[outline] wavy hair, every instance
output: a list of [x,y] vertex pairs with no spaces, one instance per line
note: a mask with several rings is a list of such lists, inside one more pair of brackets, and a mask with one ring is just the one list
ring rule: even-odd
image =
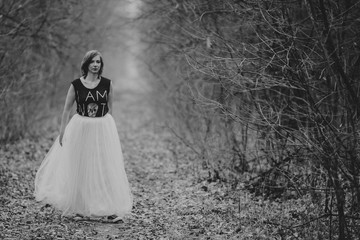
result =
[[98,74],[99,78],[100,77],[103,71],[104,64],[102,56],[99,51],[95,50],[91,50],[87,52],[83,58],[82,62],[81,63],[81,75],[84,77],[86,77],[88,73],[88,69],[92,59],[97,56],[100,56],[100,60],[101,64]]

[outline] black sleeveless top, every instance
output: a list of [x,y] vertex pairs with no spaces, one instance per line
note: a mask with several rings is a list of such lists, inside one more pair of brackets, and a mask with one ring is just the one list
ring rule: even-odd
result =
[[75,98],[77,105],[77,113],[80,115],[90,117],[101,117],[105,115],[109,110],[108,105],[108,101],[110,89],[110,80],[106,78],[101,77],[100,81],[96,87],[92,89],[86,88],[83,84],[79,78],[71,82],[73,86],[75,91]]

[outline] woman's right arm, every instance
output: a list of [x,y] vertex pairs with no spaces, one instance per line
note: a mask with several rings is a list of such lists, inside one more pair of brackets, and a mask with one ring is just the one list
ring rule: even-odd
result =
[[59,142],[62,147],[63,134],[64,135],[65,130],[69,117],[71,109],[75,100],[75,91],[73,85],[71,84],[68,91],[66,98],[63,112],[61,122]]

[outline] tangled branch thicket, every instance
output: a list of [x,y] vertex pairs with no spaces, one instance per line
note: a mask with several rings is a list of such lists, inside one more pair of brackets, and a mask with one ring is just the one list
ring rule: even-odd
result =
[[0,2],[0,88],[0,107],[2,111],[0,118],[0,140],[4,141],[18,138],[32,131],[34,124],[38,123],[48,116],[51,108],[58,104],[59,92],[63,95],[66,93],[65,86],[67,87],[74,74],[78,68],[79,56],[92,47],[101,45],[103,30],[101,26],[106,21],[107,13],[111,8],[112,1],[101,2],[95,1],[62,1],[58,0],[52,1],[30,0],[9,0]]
[[[151,53],[159,61],[152,66],[164,75],[161,88],[167,92],[168,101],[175,105],[172,112],[178,124],[175,130],[188,145],[199,155],[209,172],[209,178],[237,182],[244,181],[250,189],[272,197],[298,197],[308,193],[323,210],[329,227],[329,237],[337,235],[339,239],[350,239],[358,235],[360,197],[359,178],[359,120],[360,22],[360,2],[356,0],[277,1],[273,0],[260,1],[256,0],[235,1],[173,0],[156,1],[146,0],[144,7],[148,13],[147,17],[153,20],[146,37],[153,39],[157,53]],[[170,69],[177,74],[176,78],[166,75]]]

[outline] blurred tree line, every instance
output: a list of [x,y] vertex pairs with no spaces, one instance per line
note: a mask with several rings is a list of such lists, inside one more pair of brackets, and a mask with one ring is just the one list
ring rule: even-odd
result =
[[143,5],[144,13],[142,17],[148,24],[144,35],[152,47],[148,49],[149,68],[159,79],[158,86],[166,95],[169,116],[173,117],[172,129],[198,156],[199,160],[209,174],[209,180],[220,180],[233,183],[234,187],[240,183],[246,183],[246,187],[256,193],[275,198],[291,198],[311,195],[313,202],[317,204],[324,214],[317,219],[325,222],[328,229],[327,239],[353,239],[360,235],[358,226],[360,218],[359,146],[360,84],[359,80],[360,62],[360,0],[234,0],[218,1],[196,0],[145,0]]
[[[97,1],[93,0],[83,1],[72,0],[68,1],[56,0],[49,1],[37,0],[0,0],[0,107],[1,111],[0,122],[0,140],[4,141],[18,138],[37,129],[52,115],[51,110],[55,107],[62,106],[67,87],[74,76],[78,76],[80,61],[85,52],[94,47],[98,48],[105,42],[104,25],[108,20],[109,12],[112,8],[113,1]],[[60,114],[57,108],[57,116]]]

